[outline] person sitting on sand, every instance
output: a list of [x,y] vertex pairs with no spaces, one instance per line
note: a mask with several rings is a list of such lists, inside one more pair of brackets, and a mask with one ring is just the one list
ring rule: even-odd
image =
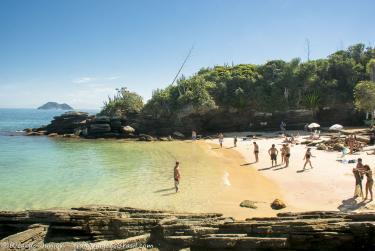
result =
[[256,142],[253,142],[254,148],[255,161],[256,160],[255,162],[257,163],[259,160],[259,155],[258,157],[259,153],[259,147]]
[[281,157],[281,164],[284,164],[285,158],[285,145],[284,143],[280,149]]
[[368,192],[369,192],[371,197],[370,200],[371,202],[373,199],[373,194],[372,189],[374,181],[373,180],[371,167],[370,169],[369,165],[364,165],[365,173],[365,174],[367,178],[365,190],[365,199],[363,200],[367,200]]
[[312,164],[311,163],[311,157],[313,157],[311,153],[311,148],[308,148],[306,152],[303,160],[305,160],[305,163],[303,167],[303,170],[305,170],[306,165],[309,164],[311,169],[313,168]]
[[234,147],[237,147],[237,136],[234,136]]
[[179,162],[178,161],[175,163],[174,172],[174,181],[176,193],[177,193],[179,189],[179,185],[181,177],[179,166]]
[[222,149],[223,143],[223,141],[224,137],[222,133],[219,134],[219,140],[220,146]]
[[285,146],[285,158],[284,156],[285,160],[285,167],[288,167],[289,166],[290,152],[290,148],[287,143]]
[[274,166],[274,162],[276,167],[277,163],[277,159],[278,151],[275,147],[275,144],[272,144],[271,148],[268,151],[269,154],[271,158],[272,167]]

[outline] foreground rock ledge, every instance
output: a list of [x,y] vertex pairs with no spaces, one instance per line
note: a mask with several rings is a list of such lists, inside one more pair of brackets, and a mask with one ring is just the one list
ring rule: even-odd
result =
[[34,210],[18,212],[0,211],[0,250],[16,249],[20,250],[30,248],[34,250],[178,250],[324,250],[375,250],[375,212],[369,213],[346,213],[331,211],[320,211],[297,213],[281,213],[276,217],[254,218],[239,221],[224,217],[220,214],[212,213],[195,214],[191,213],[179,213],[167,211],[137,209],[125,207],[101,206],[88,206],[66,210]]

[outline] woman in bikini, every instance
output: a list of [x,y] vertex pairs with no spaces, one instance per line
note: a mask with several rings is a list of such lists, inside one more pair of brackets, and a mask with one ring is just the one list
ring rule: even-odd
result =
[[304,171],[306,166],[308,163],[312,169],[314,167],[312,166],[310,158],[312,157],[311,150],[309,147],[306,152],[303,160],[305,160],[305,163],[303,169]]
[[286,149],[285,150],[286,146],[284,143],[280,149],[281,155],[281,164],[284,164],[285,163],[285,159]]
[[367,200],[367,196],[369,191],[371,197],[370,201],[374,200],[373,199],[373,194],[372,189],[374,181],[373,180],[371,167],[370,169],[369,165],[364,165],[365,170],[365,174],[367,178],[365,190],[365,199],[363,200]]

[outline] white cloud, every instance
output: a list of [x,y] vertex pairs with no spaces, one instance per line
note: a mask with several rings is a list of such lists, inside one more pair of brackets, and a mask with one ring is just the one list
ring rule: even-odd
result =
[[71,82],[78,84],[87,83],[91,82],[95,80],[95,78],[89,77],[81,77],[76,79],[75,79]]
[[111,76],[106,79],[110,80],[115,80],[121,78],[118,76]]

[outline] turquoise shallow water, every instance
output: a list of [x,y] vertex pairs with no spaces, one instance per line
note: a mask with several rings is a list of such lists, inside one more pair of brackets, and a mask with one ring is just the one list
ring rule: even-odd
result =
[[[130,142],[115,140],[86,140],[40,137],[12,136],[8,133],[24,128],[39,126],[46,123],[59,112],[55,111],[15,110],[0,110],[0,156],[0,210],[14,210],[77,206],[91,204],[107,204],[149,208],[172,209],[199,211],[210,206],[223,187],[222,181],[223,169],[210,167],[215,165],[215,156],[204,155],[205,145],[186,142],[156,142],[152,143]],[[173,190],[173,166],[176,159],[182,162],[181,170],[182,174],[181,194],[176,195]]]

